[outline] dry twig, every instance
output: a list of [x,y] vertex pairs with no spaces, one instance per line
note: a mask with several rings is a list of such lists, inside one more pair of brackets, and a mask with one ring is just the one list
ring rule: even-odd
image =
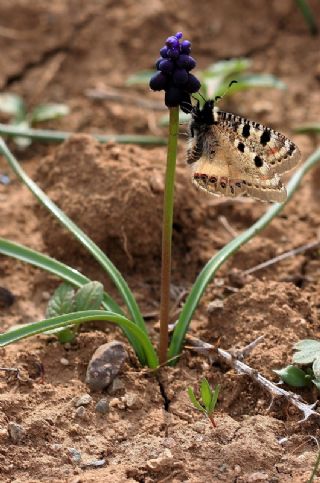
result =
[[212,357],[213,353],[217,354],[219,358],[228,365],[236,370],[240,374],[246,374],[260,386],[270,394],[272,398],[270,408],[276,398],[283,398],[302,412],[304,416],[298,423],[301,423],[309,419],[311,416],[320,417],[320,413],[314,411],[318,401],[310,405],[305,403],[299,395],[283,389],[270,381],[263,376],[256,370],[239,360],[239,355],[242,357],[250,352],[262,339],[261,337],[249,344],[241,350],[237,352],[237,356],[236,356],[229,352],[195,338],[188,336],[187,341],[192,344],[192,349]]

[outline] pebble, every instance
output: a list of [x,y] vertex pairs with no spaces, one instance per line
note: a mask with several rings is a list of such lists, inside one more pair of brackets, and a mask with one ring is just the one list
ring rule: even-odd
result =
[[83,465],[81,466],[88,467],[92,467],[96,468],[104,466],[106,463],[106,459],[102,458],[104,459],[94,460],[89,462],[83,463]]
[[157,458],[151,459],[147,461],[146,465],[150,470],[158,472],[162,471],[165,467],[171,466],[173,462],[173,456],[170,450],[171,449],[166,448],[161,455]]
[[269,477],[268,474],[261,472],[257,472],[250,474],[247,478],[247,482],[250,483],[252,483],[264,481],[269,481]]
[[125,409],[125,405],[123,401],[121,399],[117,398],[112,398],[109,403],[109,407],[112,408]]
[[75,448],[71,447],[68,447],[70,448],[67,448],[69,455],[73,463],[79,463],[81,460],[81,452]]
[[113,394],[117,392],[125,389],[125,385],[122,380],[116,377],[112,382],[108,389],[108,393]]
[[60,363],[65,366],[68,366],[69,364],[69,360],[63,357],[60,359]]
[[109,408],[109,404],[106,398],[101,398],[97,403],[95,407],[96,411],[97,412],[101,414],[105,414],[108,412]]
[[84,418],[86,415],[86,410],[84,406],[80,406],[76,409],[74,417],[75,416],[77,418]]
[[126,394],[122,399],[127,407],[131,409],[133,409],[141,407],[142,404],[140,399],[138,395],[135,393],[130,392]]
[[101,346],[95,351],[88,365],[86,376],[86,383],[92,390],[97,391],[102,390],[109,386],[119,372],[128,355],[122,343],[118,341],[112,341]]
[[17,443],[21,441],[24,437],[25,435],[25,431],[23,427],[21,425],[14,422],[9,422],[8,425],[8,432],[10,437],[13,442],[13,443]]
[[85,406],[91,403],[92,399],[92,397],[88,394],[84,394],[78,398],[75,398],[73,401],[76,408],[80,406]]
[[207,312],[210,314],[213,314],[211,313],[222,311],[224,307],[224,303],[223,300],[217,299],[215,299],[208,304],[207,308]]

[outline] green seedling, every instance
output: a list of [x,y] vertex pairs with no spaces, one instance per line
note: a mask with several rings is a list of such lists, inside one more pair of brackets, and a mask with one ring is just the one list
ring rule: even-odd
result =
[[319,31],[319,27],[312,9],[311,8],[307,0],[295,0],[295,2],[302,14],[311,34],[312,35],[316,35]]
[[[295,344],[294,347],[295,352],[292,358],[293,364],[279,370],[274,371],[282,380],[284,382],[293,387],[306,387],[313,383],[320,391],[320,341],[309,339],[305,339]],[[300,366],[303,366],[303,370]]]
[[[68,115],[70,111],[68,106],[64,104],[52,103],[36,105],[31,111],[28,111],[24,100],[19,95],[8,93],[0,93],[0,111],[6,114],[10,117],[9,125],[17,129],[23,133],[23,131],[27,131],[33,126],[39,123],[59,118]],[[28,147],[32,142],[31,138],[20,136],[14,137],[14,142],[22,149]]]
[[[89,310],[99,310],[102,304],[104,291],[103,286],[100,282],[92,281],[94,282],[89,282],[77,290],[70,284],[66,283],[61,284],[55,291],[48,303],[46,315],[48,319],[62,315]],[[61,343],[72,342],[75,338],[78,330],[80,326],[72,326],[72,325],[66,328],[60,328],[45,332],[48,334],[55,334]]]
[[219,385],[216,385],[214,389],[211,388],[206,378],[204,378],[200,384],[200,399],[198,400],[195,395],[192,387],[188,387],[187,391],[191,402],[196,409],[204,414],[210,421],[213,427],[216,427],[216,423],[213,417],[213,415],[219,395],[220,387]]

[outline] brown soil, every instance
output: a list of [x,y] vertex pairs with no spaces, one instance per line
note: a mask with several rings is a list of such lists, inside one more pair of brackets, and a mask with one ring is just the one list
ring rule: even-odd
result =
[[[132,352],[120,375],[121,387],[117,392],[95,393],[82,418],[77,417],[72,399],[88,392],[85,382],[86,365],[97,346],[114,339],[125,339],[113,327],[82,330],[75,345],[63,347],[51,338],[41,336],[1,349],[1,367],[19,367],[22,380],[0,373],[0,480],[4,482],[178,482],[233,481],[302,482],[308,479],[318,451],[313,437],[319,437],[319,425],[314,421],[298,425],[301,416],[294,408],[281,405],[269,409],[270,397],[245,376],[240,376],[217,361],[212,364],[205,358],[185,350],[177,367],[163,370],[160,383],[147,371],[140,368]],[[30,107],[43,101],[67,102],[71,109],[70,116],[47,125],[52,128],[91,132],[166,134],[156,123],[160,113],[118,101],[93,101],[84,93],[91,88],[116,88],[124,93],[161,101],[162,94],[149,93],[147,88],[125,88],[125,78],[138,70],[150,68],[165,37],[179,29],[194,42],[194,54],[201,68],[217,60],[237,56],[250,56],[254,71],[275,74],[288,84],[288,91],[254,90],[233,96],[226,108],[290,134],[290,128],[301,122],[319,121],[319,38],[310,36],[297,8],[292,1],[190,2],[159,0],[140,3],[125,0],[121,2],[43,1],[12,0],[1,2],[0,48],[0,89],[22,94]],[[124,273],[144,313],[153,315],[149,328],[156,345],[158,335],[154,327],[158,316],[161,225],[165,148],[148,148],[110,144],[102,146],[87,135],[77,135],[61,146],[34,145],[17,155],[26,170],[62,209],[92,237]],[[227,349],[243,347],[262,334],[264,339],[245,360],[269,379],[277,380],[272,370],[290,363],[293,343],[302,338],[319,337],[320,252],[313,249],[243,278],[240,272],[283,252],[317,239],[320,221],[318,170],[306,177],[294,199],[274,222],[226,263],[208,289],[191,325],[191,334]],[[259,202],[218,201],[196,191],[190,184],[181,138],[177,177],[174,231],[173,303],[191,284],[204,263],[232,238],[223,220],[239,233],[252,224],[267,208]],[[10,185],[0,185],[1,216],[0,235],[50,254],[80,269],[92,279],[101,280],[114,297],[118,295],[98,266],[36,202],[28,191],[13,176]],[[16,301],[9,307],[4,296],[0,299],[0,330],[43,318],[48,298],[59,281],[25,264],[1,256],[0,261],[1,286],[13,292]],[[204,375],[212,384],[221,383],[215,429],[189,406],[186,390],[189,385],[196,385]],[[14,444],[7,432],[8,422],[18,423],[25,429],[23,440]],[[314,141],[305,136],[291,136],[306,157],[314,150]],[[95,405],[103,396],[113,403],[105,416],[96,412]],[[300,392],[309,403],[318,399],[315,391]],[[136,403],[128,409],[120,397],[131,395]],[[212,312],[209,303],[221,299],[224,307]],[[81,463],[72,460],[71,447],[81,452]],[[0,159],[0,173],[9,172],[4,159]],[[92,461],[105,459],[104,466],[93,468]],[[320,4],[315,0],[310,2],[320,17]]]

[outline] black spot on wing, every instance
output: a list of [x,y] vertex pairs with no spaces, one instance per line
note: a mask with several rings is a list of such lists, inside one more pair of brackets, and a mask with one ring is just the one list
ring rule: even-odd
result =
[[239,142],[237,147],[239,151],[243,153],[245,149],[245,145],[241,142]]
[[247,138],[248,137],[250,136],[250,126],[247,122],[243,127],[242,133],[243,137]]
[[262,134],[260,138],[260,143],[264,146],[270,141],[271,137],[270,131],[266,129],[265,129]]
[[257,155],[256,155],[254,159],[255,166],[259,168],[263,166],[263,161],[261,157]]
[[292,154],[296,147],[295,147],[294,143],[290,142],[290,145],[288,150],[287,153],[289,156]]

